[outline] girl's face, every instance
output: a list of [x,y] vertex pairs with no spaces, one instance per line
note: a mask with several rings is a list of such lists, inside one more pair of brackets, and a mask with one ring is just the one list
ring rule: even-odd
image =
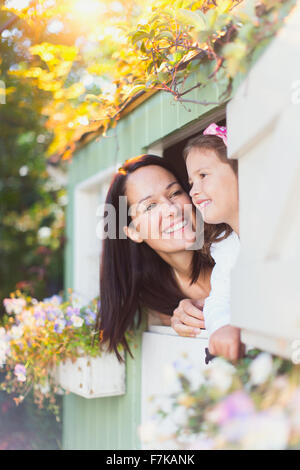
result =
[[194,204],[201,212],[203,219],[206,223],[213,224],[226,223],[233,226],[238,217],[238,180],[236,175],[230,165],[221,161],[214,150],[193,148],[189,153],[186,160],[187,170],[191,187],[190,194]]
[[193,207],[189,197],[183,190],[174,175],[165,169],[155,165],[151,165],[139,169],[129,175],[126,184],[126,195],[128,199],[128,204],[132,221],[129,227],[124,227],[125,234],[136,242],[145,242],[156,251],[167,253],[178,252],[186,249],[194,243],[195,239],[195,234],[193,230],[194,214]]

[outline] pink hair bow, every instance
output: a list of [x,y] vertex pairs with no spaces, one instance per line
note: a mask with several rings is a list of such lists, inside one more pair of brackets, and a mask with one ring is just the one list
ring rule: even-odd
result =
[[227,128],[223,126],[219,126],[215,123],[213,123],[209,125],[203,132],[204,135],[216,135],[221,138],[226,146],[227,146]]

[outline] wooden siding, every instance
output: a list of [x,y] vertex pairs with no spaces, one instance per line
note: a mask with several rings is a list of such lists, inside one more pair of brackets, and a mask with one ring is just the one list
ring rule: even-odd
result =
[[[74,193],[76,185],[99,172],[129,158],[145,152],[150,145],[173,134],[192,124],[194,125],[199,119],[199,132],[204,118],[207,118],[216,108],[214,104],[206,106],[192,103],[186,103],[182,104],[175,102],[171,95],[164,92],[159,92],[151,97],[119,122],[116,128],[108,131],[107,136],[91,142],[77,153],[71,162],[69,167],[67,221],[66,235],[67,239],[65,254],[65,288],[74,287]],[[86,400],[71,394],[64,398],[63,431],[63,449],[136,449],[140,448],[137,430],[141,417],[141,331],[136,338],[137,347],[134,351],[135,359],[127,357],[126,366],[127,391],[126,396]],[[225,80],[212,83],[204,89],[199,88],[184,97],[192,100],[203,101],[216,101],[225,89],[227,84]],[[244,77],[240,75],[233,81],[233,94]],[[186,81],[191,86],[198,82],[197,72]]]

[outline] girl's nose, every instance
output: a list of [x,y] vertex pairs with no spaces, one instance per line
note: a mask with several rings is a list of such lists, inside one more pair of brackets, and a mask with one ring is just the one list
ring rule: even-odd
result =
[[189,192],[190,197],[192,198],[198,194],[200,194],[200,189],[201,189],[199,184],[197,183],[199,182],[194,182],[191,187],[190,191]]
[[195,186],[195,184],[193,184],[189,192],[190,197],[193,198],[197,193],[198,192]]

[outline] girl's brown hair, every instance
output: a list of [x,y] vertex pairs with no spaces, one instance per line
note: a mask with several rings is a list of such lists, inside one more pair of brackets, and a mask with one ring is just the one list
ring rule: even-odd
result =
[[[183,151],[183,157],[185,162],[189,154],[193,149],[206,150],[213,150],[221,161],[229,165],[237,176],[238,174],[238,164],[237,160],[230,160],[227,156],[227,148],[222,138],[221,138],[216,135],[204,135],[202,134],[189,140]],[[202,250],[203,253],[209,256],[212,243],[219,242],[227,238],[233,230],[227,223],[217,224],[210,224],[204,223],[204,244]],[[224,232],[224,236],[220,237],[220,233]]]

